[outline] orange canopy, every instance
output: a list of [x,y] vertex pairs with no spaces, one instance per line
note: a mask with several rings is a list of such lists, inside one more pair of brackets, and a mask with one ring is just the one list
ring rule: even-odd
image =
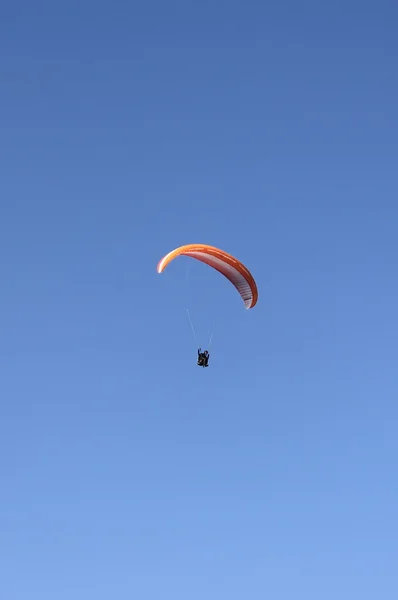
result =
[[235,287],[242,298],[247,309],[253,308],[257,302],[258,298],[258,292],[255,280],[247,268],[238,259],[218,248],[204,244],[188,244],[175,249],[164,256],[159,262],[157,266],[157,272],[161,274],[171,261],[182,255],[194,258],[212,267],[224,275]]

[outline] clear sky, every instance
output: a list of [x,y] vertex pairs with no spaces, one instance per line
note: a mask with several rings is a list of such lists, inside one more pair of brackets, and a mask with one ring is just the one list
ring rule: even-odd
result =
[[[5,600],[353,600],[395,600],[398,596],[398,319],[398,8],[396,2],[264,2],[256,1],[38,2],[23,1],[3,5],[0,20],[0,277],[0,597]],[[177,245],[193,242],[210,243],[238,256],[251,270],[259,286],[259,305],[247,312],[236,291],[219,273],[184,257],[157,276],[157,260]],[[196,343],[185,310],[190,309],[199,343],[205,347],[215,324],[209,370],[196,367]]]

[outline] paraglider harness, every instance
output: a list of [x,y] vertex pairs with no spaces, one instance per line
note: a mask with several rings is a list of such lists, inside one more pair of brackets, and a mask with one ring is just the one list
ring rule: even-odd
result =
[[209,356],[210,356],[208,351],[206,349],[203,353],[201,350],[201,348],[199,348],[198,351],[198,356],[197,365],[200,366],[204,367],[208,367]]

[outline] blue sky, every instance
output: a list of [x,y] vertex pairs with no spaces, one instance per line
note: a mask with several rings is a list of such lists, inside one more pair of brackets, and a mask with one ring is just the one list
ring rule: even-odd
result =
[[[285,2],[269,6],[261,2],[80,2],[23,2],[3,7],[0,22],[0,169],[1,312],[0,317],[0,597],[9,600],[124,600],[189,600],[238,599],[309,600],[396,599],[398,594],[397,349],[398,334],[397,31],[398,8],[394,2]],[[259,286],[259,305],[247,312],[231,284],[207,267],[182,257],[158,277],[155,266],[162,255],[178,245],[192,242],[212,243],[239,257],[252,271]],[[199,342],[206,346],[210,329],[215,325],[209,370],[196,367],[196,344],[185,309],[191,312]]]

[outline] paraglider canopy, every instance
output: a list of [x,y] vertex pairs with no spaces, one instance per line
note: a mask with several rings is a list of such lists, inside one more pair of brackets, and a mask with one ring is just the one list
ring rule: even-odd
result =
[[246,309],[251,309],[256,305],[258,298],[258,292],[256,283],[248,268],[236,258],[222,250],[210,245],[202,244],[189,244],[178,247],[167,254],[159,261],[157,268],[157,272],[162,273],[169,263],[179,256],[189,256],[198,260],[210,266],[225,276],[235,287],[239,293],[244,303]]

